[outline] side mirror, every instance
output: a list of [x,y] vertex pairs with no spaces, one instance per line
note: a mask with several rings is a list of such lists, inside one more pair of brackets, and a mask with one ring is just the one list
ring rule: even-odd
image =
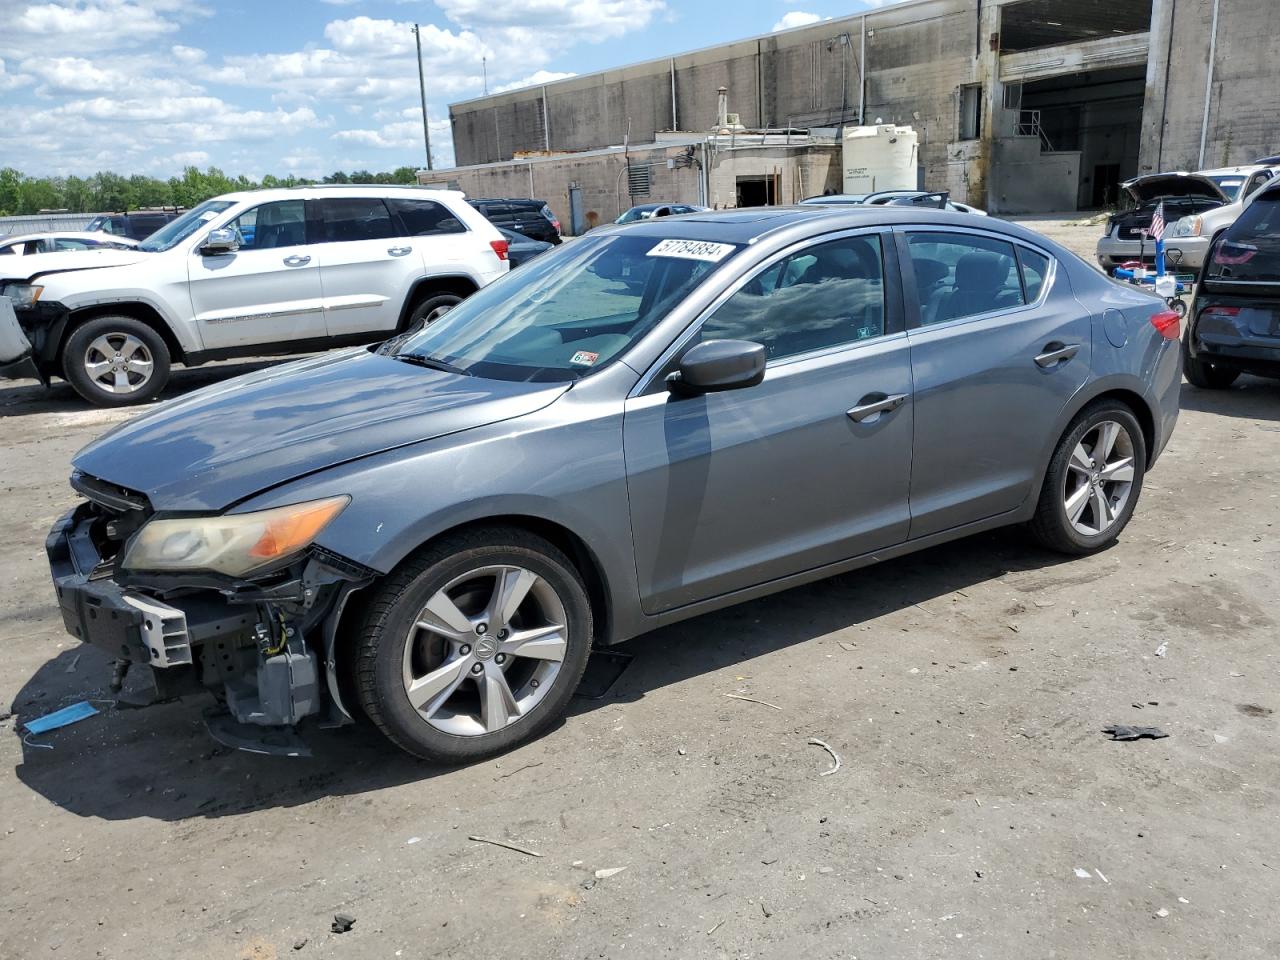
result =
[[669,390],[674,394],[682,396],[694,396],[706,393],[750,387],[759,384],[764,379],[767,356],[764,346],[754,342],[738,340],[711,340],[696,345],[686,352],[677,371],[669,375],[666,382]]
[[200,248],[201,255],[216,255],[230,253],[239,249],[240,243],[236,230],[232,228],[220,228],[212,230]]

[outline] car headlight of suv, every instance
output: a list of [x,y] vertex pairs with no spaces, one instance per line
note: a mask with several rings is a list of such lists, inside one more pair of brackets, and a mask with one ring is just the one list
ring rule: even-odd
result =
[[297,553],[309,545],[352,499],[345,495],[249,513],[150,520],[146,523],[129,545],[121,565],[124,569],[163,572],[206,570],[238,577]]
[[44,289],[42,285],[9,283],[0,287],[0,296],[4,296],[12,300],[15,307],[24,307],[33,305],[39,300]]
[[1198,216],[1184,217],[1175,222],[1171,231],[1171,236],[1176,237],[1187,237],[1200,236],[1202,227],[1202,218]]

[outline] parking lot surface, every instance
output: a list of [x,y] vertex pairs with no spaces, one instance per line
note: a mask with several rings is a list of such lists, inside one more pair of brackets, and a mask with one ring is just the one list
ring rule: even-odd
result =
[[[107,658],[65,636],[48,577],[43,537],[74,498],[66,480],[73,451],[133,412],[89,410],[66,385],[0,384],[0,586],[0,715],[0,812],[0,958],[129,958],[431,957],[1256,958],[1280,956],[1280,757],[1277,628],[1280,558],[1280,384],[1247,377],[1221,394],[1184,388],[1181,422],[1116,547],[1073,562],[1036,548],[1016,530],[982,535],[670,627],[615,649],[635,656],[603,700],[577,699],[566,720],[541,740],[498,759],[454,770],[421,766],[365,728],[312,734],[313,758],[290,760],[230,752],[207,739],[196,700],[127,711],[109,704]],[[97,703],[95,716],[24,745],[19,722],[86,698]],[[1030,224],[1090,255],[1097,227],[1040,218]],[[1158,726],[1168,738],[1112,743],[1100,730],[1110,723]],[[168,397],[216,380],[227,367],[176,372]],[[355,918],[347,933],[329,929],[336,912]],[[514,844],[539,857],[471,838]]]

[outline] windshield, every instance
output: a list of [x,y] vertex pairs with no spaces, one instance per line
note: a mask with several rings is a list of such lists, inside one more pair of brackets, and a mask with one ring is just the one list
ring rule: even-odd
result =
[[656,208],[652,207],[633,207],[615,220],[616,224],[624,224],[650,218]]
[[424,361],[478,377],[522,381],[572,381],[610,363],[653,327],[694,288],[740,249],[733,244],[623,234],[593,238],[588,236],[538,258],[473,295],[425,329],[401,341],[388,341],[379,351],[410,361]]
[[1225,175],[1221,176],[1212,176],[1207,178],[1211,180],[1218,186],[1230,201],[1235,201],[1238,197],[1241,189],[1245,182],[1245,177],[1238,175]]
[[1273,283],[1280,283],[1280,193],[1271,191],[1257,197],[1227,231],[1222,241],[1214,247],[1207,274],[1210,280]]
[[219,200],[208,200],[167,224],[152,234],[137,248],[147,252],[160,252],[170,249],[191,235],[222,212],[233,205],[233,201]]

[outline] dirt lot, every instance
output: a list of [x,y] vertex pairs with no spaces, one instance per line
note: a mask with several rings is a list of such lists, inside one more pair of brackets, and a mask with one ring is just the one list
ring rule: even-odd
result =
[[[1280,750],[1276,645],[1280,556],[1280,385],[1248,378],[1221,395],[1184,388],[1182,421],[1119,545],[1099,556],[1070,563],[1030,547],[1015,531],[978,537],[665,629],[625,646],[636,657],[605,701],[582,700],[549,736],[499,760],[447,771],[411,763],[367,729],[319,736],[313,759],[288,761],[225,751],[206,739],[197,702],[104,713],[42,739],[55,749],[24,747],[17,722],[84,698],[107,698],[108,662],[64,636],[42,555],[46,529],[74,500],[65,480],[73,451],[127,414],[87,410],[64,385],[48,393],[31,384],[0,385],[0,534],[7,545],[0,569],[0,711],[13,710],[0,739],[0,958],[221,958],[774,957],[853,958],[1273,958],[1280,955]],[[1159,725],[1169,738],[1112,744],[1099,731],[1110,722]],[[1039,220],[1035,225],[1088,251],[1097,229]],[[543,854],[539,859],[467,839],[471,834],[512,841]],[[206,383],[226,370],[180,372],[176,392]],[[828,777],[829,757],[809,737],[830,743],[844,764]],[[334,912],[357,918],[349,933],[329,932]]]

